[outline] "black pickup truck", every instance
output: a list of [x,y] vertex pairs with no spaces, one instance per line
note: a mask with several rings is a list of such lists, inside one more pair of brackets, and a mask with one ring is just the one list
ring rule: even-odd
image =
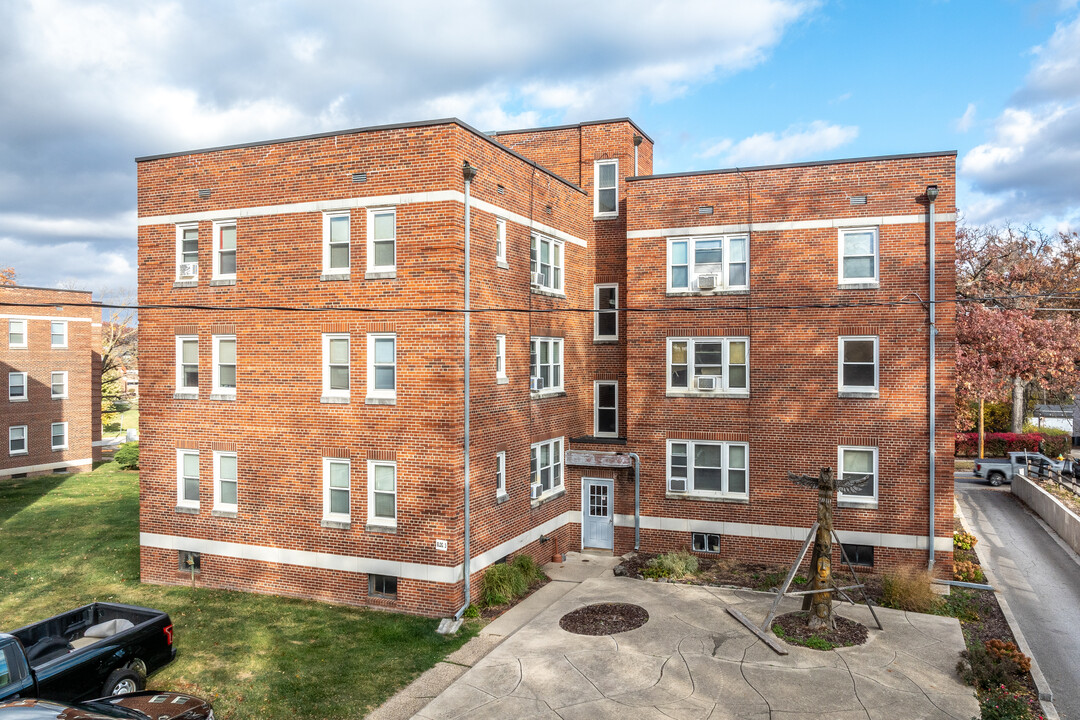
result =
[[0,632],[0,701],[22,698],[38,698],[67,702],[143,690],[146,677],[172,661],[175,655],[172,622],[166,613],[146,608],[99,601],[6,633]]

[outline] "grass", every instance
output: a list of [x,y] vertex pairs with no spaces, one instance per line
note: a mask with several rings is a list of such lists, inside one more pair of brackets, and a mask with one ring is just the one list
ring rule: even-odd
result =
[[140,417],[138,401],[132,403],[128,409],[123,412],[118,414],[115,422],[103,425],[102,438],[112,438],[122,436],[128,428],[138,430]]
[[169,613],[176,629],[177,660],[150,679],[151,688],[178,690],[212,699],[219,718],[240,720],[246,718],[360,718],[476,633],[476,624],[467,625],[455,638],[435,634],[436,620],[286,598],[198,588],[143,585],[139,581],[138,518],[138,473],[119,470],[115,463],[105,463],[86,475],[50,476],[0,482],[0,536],[4,541],[0,560],[0,629],[9,630],[92,601],[114,601],[158,608]]
[[802,638],[789,635],[785,632],[781,625],[775,623],[772,629],[777,637],[784,640],[790,644],[803,646],[818,650],[829,651],[840,646],[818,635],[812,635],[806,638]]

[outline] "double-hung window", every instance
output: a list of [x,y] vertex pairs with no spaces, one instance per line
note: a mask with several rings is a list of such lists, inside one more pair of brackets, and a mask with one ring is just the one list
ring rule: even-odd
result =
[[879,232],[877,227],[869,228],[840,229],[838,246],[840,258],[839,281],[842,284],[878,283]]
[[213,394],[236,395],[236,374],[237,370],[236,351],[236,339],[234,335],[214,335],[213,340]]
[[532,286],[537,288],[558,293],[563,293],[563,253],[564,247],[562,241],[549,238],[545,236],[534,234],[531,239],[531,260]]
[[198,336],[176,336],[176,392],[183,393],[197,393],[199,369],[198,356]]
[[348,399],[350,391],[350,336],[346,333],[322,334],[323,374],[323,388],[322,393],[324,397]]
[[351,266],[350,253],[350,240],[351,236],[350,221],[350,212],[327,212],[323,214],[323,275],[338,275],[349,274]]
[[346,459],[323,458],[323,519],[332,521],[345,522],[350,522],[351,512],[351,462]]
[[685,392],[707,394],[723,393],[745,395],[749,393],[748,366],[748,339],[744,337],[672,337],[667,339],[667,391],[679,393]]
[[505,356],[506,348],[506,336],[503,334],[496,334],[496,341],[495,366],[497,380],[504,380],[507,378],[506,369],[506,360]]
[[199,230],[197,224],[177,225],[177,280],[198,280],[198,252]]
[[12,349],[21,348],[27,348],[27,343],[26,320],[18,319],[9,319],[8,324],[8,347]]
[[396,271],[396,211],[393,207],[388,209],[372,209],[368,211],[367,223],[368,233],[368,263],[367,268],[370,273],[391,272]]
[[27,382],[28,374],[25,372],[10,372],[8,375],[8,396],[9,402],[19,402],[28,400]]
[[679,440],[667,440],[667,479],[669,492],[712,497],[740,499],[748,499],[748,447],[746,443]]
[[562,469],[563,465],[563,438],[556,438],[531,445],[531,485],[540,487],[540,494],[546,494],[561,489],[563,485]]
[[847,481],[865,477],[865,481],[861,488],[848,492],[838,492],[838,501],[873,505],[877,503],[878,495],[878,449],[874,447],[840,446],[838,450],[838,458],[839,478]]
[[66,348],[68,344],[68,323],[65,321],[51,321],[50,334],[50,344],[52,348]]
[[495,254],[497,263],[506,264],[506,220],[500,218],[496,218],[495,245]]
[[495,481],[497,498],[501,498],[507,495],[505,482],[506,466],[506,455],[505,451],[498,451],[495,456]]
[[878,338],[874,336],[851,336],[839,338],[839,392],[878,392]]
[[226,512],[236,512],[238,508],[238,471],[237,454],[233,452],[222,452],[214,451],[214,509]]
[[617,187],[618,165],[617,159],[595,161],[594,166],[594,216],[599,217],[616,217],[618,213]]
[[51,446],[52,450],[64,450],[68,448],[68,422],[51,423]]
[[720,290],[748,290],[748,236],[736,234],[693,238],[675,238],[668,242],[668,268],[667,291],[672,292],[710,292]]
[[396,462],[368,460],[368,522],[371,524],[395,527],[397,518],[396,507],[397,484],[396,479]]
[[594,340],[613,340],[618,338],[618,283],[594,285]]
[[367,346],[368,363],[367,367],[368,385],[368,398],[396,399],[396,334],[367,334]]
[[177,503],[178,507],[199,508],[199,452],[195,450],[178,449],[176,458],[177,466]]
[[68,395],[67,389],[68,385],[68,371],[51,372],[51,399],[65,399]]
[[11,426],[8,430],[9,456],[28,454],[27,433],[27,425]]
[[594,381],[594,437],[618,437],[618,383],[614,381]]
[[534,379],[539,378],[539,392],[555,392],[563,390],[563,381],[562,338],[533,337],[530,341],[530,377]]
[[213,226],[213,279],[230,280],[236,278],[237,262],[236,258],[237,240],[237,231],[236,220],[216,221]]

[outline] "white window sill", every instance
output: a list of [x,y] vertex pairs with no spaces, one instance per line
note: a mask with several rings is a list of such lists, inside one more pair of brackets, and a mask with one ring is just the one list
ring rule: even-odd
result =
[[173,395],[173,399],[190,400],[197,400],[199,396],[197,391],[176,391]]
[[53,349],[68,349],[68,345],[51,345],[50,348]]
[[210,400],[225,401],[235,401],[236,397],[235,393],[221,392],[217,392],[210,395]]
[[21,349],[23,350],[28,349],[28,345],[11,345],[10,344],[9,349],[15,350],[17,349]]
[[236,278],[216,278],[210,280],[209,285],[213,287],[228,286],[232,286],[236,285]]
[[9,402],[15,403],[22,402],[28,402],[28,397],[17,397],[13,398],[9,397]]
[[557,397],[565,397],[567,394],[565,390],[560,389],[556,390],[545,390],[536,392],[530,391],[530,398],[536,400]]
[[392,524],[388,524],[383,522],[375,522],[370,520],[365,526],[365,530],[369,532],[373,532],[389,534],[397,534],[397,528],[396,523]]
[[54,452],[57,452],[64,451],[69,449],[67,445],[63,446],[57,447],[53,447],[50,449]]
[[619,218],[619,213],[606,213],[604,214],[594,214],[594,221],[611,220],[615,220]]
[[841,398],[864,399],[875,399],[879,398],[879,392],[876,390],[851,390],[843,389],[838,391],[838,397]]
[[530,501],[531,508],[535,509],[549,502],[564,496],[566,495],[565,486],[561,486],[557,489],[553,489],[542,495],[538,498]]
[[837,498],[837,507],[846,508],[870,510],[874,510],[878,509],[878,502],[875,500],[858,500]]
[[350,530],[352,526],[351,523],[351,519],[329,518],[325,517],[321,520],[320,525],[325,528],[333,529]]
[[52,394],[51,399],[57,400],[57,399],[61,400],[68,399],[69,395],[53,395]]
[[504,385],[509,383],[509,378],[506,376],[497,376],[496,383],[500,385]]
[[749,288],[741,288],[739,289],[692,290],[675,290],[671,289],[667,290],[666,295],[670,297],[697,296],[721,296],[730,295],[734,296],[743,295],[750,295]]
[[665,392],[667,397],[682,398],[711,398],[746,399],[750,397],[749,391],[702,391],[680,390],[669,390]]
[[9,457],[12,457],[24,455],[28,455],[28,450],[24,450],[22,451],[9,452]]
[[504,260],[497,260],[495,265],[499,268],[504,269],[509,269],[509,267],[508,263]]
[[173,288],[180,288],[197,287],[199,281],[195,280],[176,280],[173,284]]
[[501,504],[505,502],[509,499],[507,494],[503,493],[497,493],[496,502],[497,505]]
[[195,515],[199,514],[200,510],[198,505],[177,505],[175,508],[175,512],[179,514],[190,514]]
[[372,279],[393,279],[397,277],[396,269],[369,269],[365,275],[365,279],[371,280]]
[[238,517],[238,512],[236,508],[226,509],[228,508],[216,508],[212,510],[211,514],[213,517],[236,518]]
[[350,400],[349,396],[330,396],[324,395],[320,397],[320,403],[325,404],[349,404]]
[[842,281],[838,283],[838,289],[844,290],[845,289],[851,290],[852,289],[879,289],[881,284],[877,281],[860,281],[846,282]]
[[668,499],[688,500],[710,502],[740,504],[749,504],[749,498],[746,496],[724,496],[708,495],[690,492],[675,492],[668,490],[665,496]]
[[326,282],[341,281],[349,281],[351,278],[351,273],[347,272],[342,273],[328,272],[324,271],[320,276],[320,281]]
[[619,341],[618,337],[605,336],[603,337],[594,337],[593,342],[596,345],[617,345]]
[[377,397],[369,396],[365,398],[365,405],[385,405],[389,406],[396,405],[396,397]]
[[545,288],[535,286],[531,286],[530,290],[532,294],[540,295],[560,299],[566,299],[566,296],[564,292],[550,290]]

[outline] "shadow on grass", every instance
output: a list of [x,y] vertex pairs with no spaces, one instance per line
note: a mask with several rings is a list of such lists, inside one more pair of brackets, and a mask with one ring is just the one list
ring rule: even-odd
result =
[[70,476],[66,474],[54,474],[18,479],[10,479],[0,482],[0,523],[4,522],[39,500],[57,487]]

